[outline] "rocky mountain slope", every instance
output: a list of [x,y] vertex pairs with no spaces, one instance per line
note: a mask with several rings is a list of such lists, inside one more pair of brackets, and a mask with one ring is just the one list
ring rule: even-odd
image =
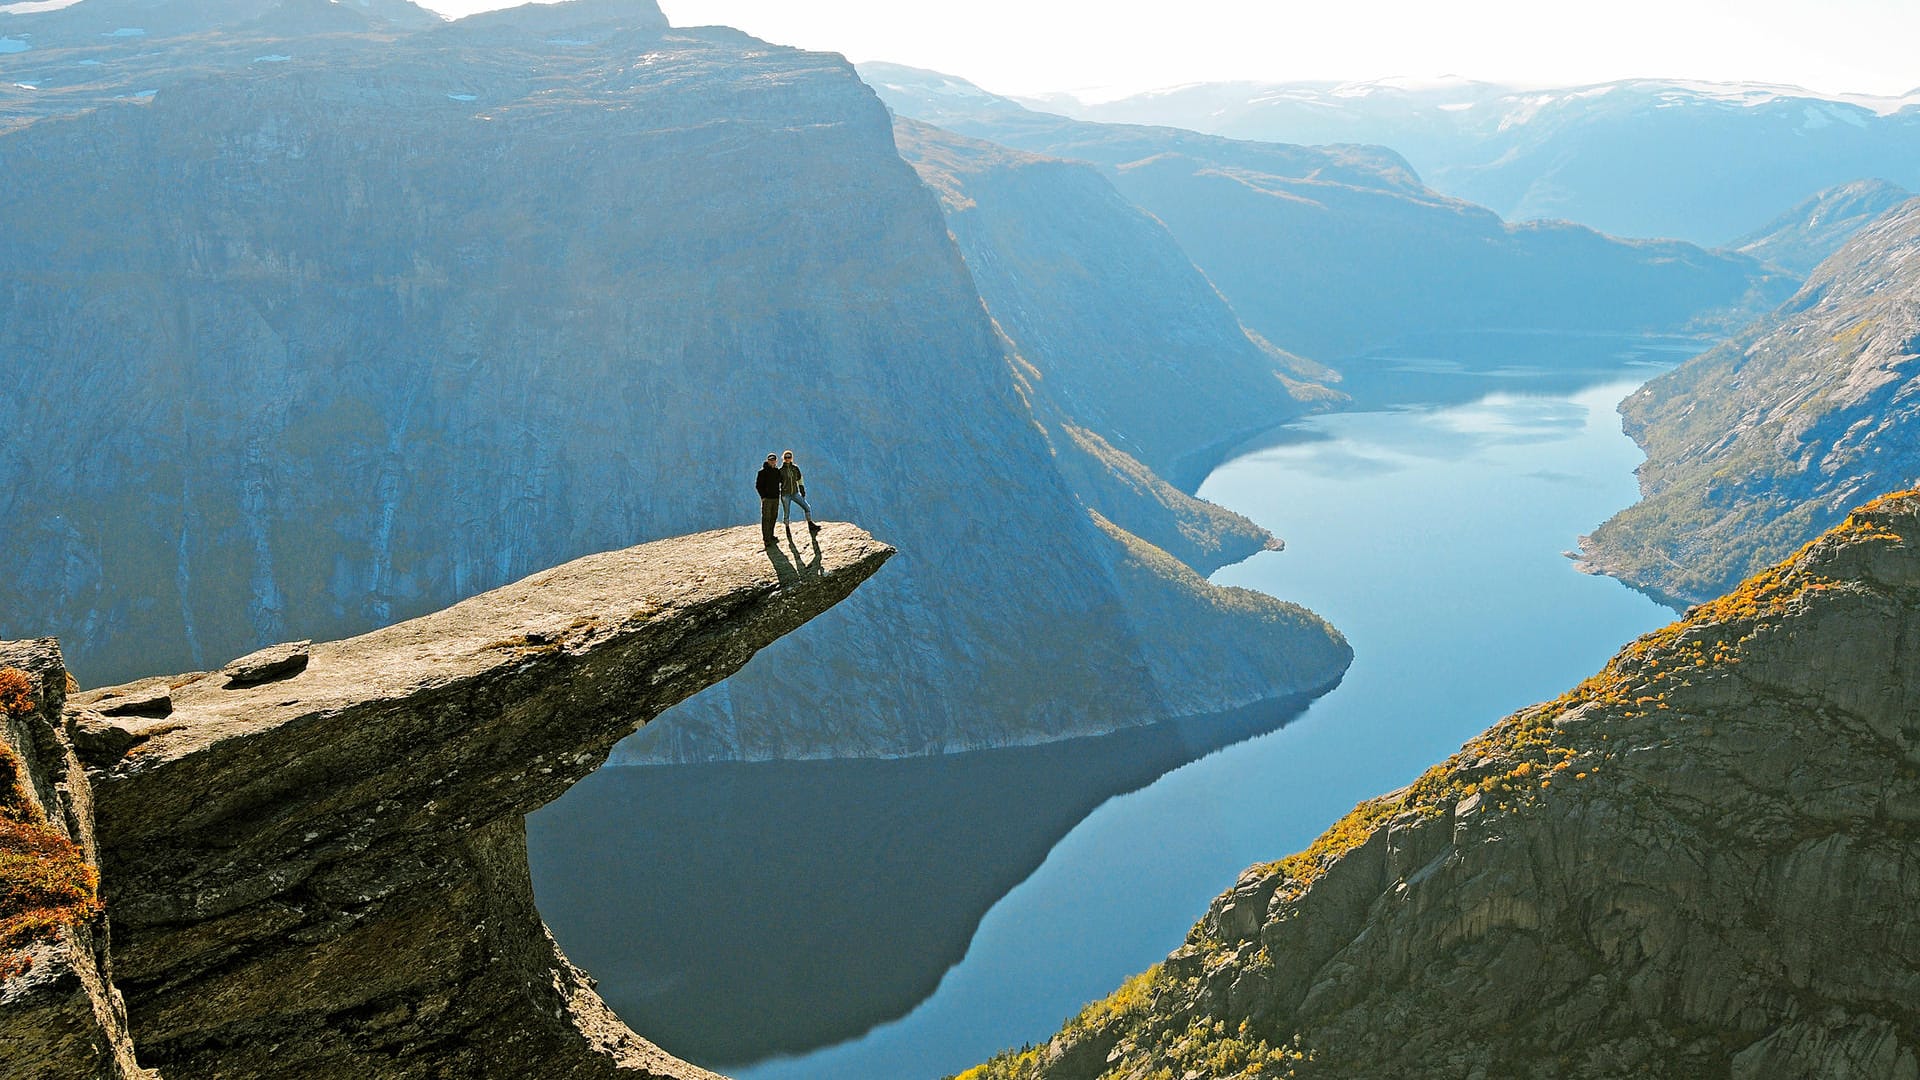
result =
[[[684,707],[630,752],[651,759],[917,753],[1056,738],[1331,685],[1349,654],[1335,631],[1299,608],[1212,589],[1176,563],[1144,560],[1082,501],[1075,484],[1124,484],[1112,468],[1066,475],[1023,393],[1027,376],[988,317],[930,191],[898,156],[887,112],[840,58],[779,48],[725,29],[670,30],[650,2],[579,0],[492,13],[418,31],[283,36],[270,46],[237,30],[199,32],[137,62],[135,79],[174,73],[148,98],[89,97],[0,137],[0,407],[15,425],[0,454],[1,556],[23,571],[0,583],[0,633],[59,633],[83,682],[214,665],[273,640],[340,637],[425,611],[584,552],[753,519],[750,475],[766,452],[795,447],[819,514],[868,522],[904,552],[873,607],[830,615],[820,633],[775,645],[773,661]],[[243,48],[283,58],[220,71],[166,59]],[[1170,610],[1209,613],[1172,643],[1155,637]],[[20,56],[54,67],[98,57],[38,46]],[[1129,505],[1178,533],[1174,511],[1135,498]]]
[[1803,276],[1808,275],[1863,228],[1888,211],[1912,198],[1913,193],[1883,180],[1861,180],[1822,191],[1756,231],[1732,242],[1731,246],[1738,251]]
[[1168,959],[1076,1017],[1046,1045],[1003,1055],[965,1078],[1353,1077],[1908,1077],[1919,1075],[1920,878],[1912,872],[1920,810],[1920,660],[1909,645],[1920,632],[1920,491],[1874,500],[1785,562],[1623,650],[1604,670],[1557,700],[1513,714],[1405,788],[1362,804],[1302,853],[1247,870]]
[[[1241,141],[1174,129],[1085,122],[1033,111],[946,75],[893,65],[863,64],[860,71],[897,113],[1021,150],[1097,163],[1123,195],[1159,219],[1250,328],[1275,345],[1330,363],[1410,337],[1476,330],[1535,330],[1627,333],[1680,331],[1741,322],[1785,298],[1792,282],[1744,256],[1706,251],[1687,243],[1616,240],[1580,226],[1557,223],[1508,224],[1486,209],[1427,189],[1399,155],[1379,147],[1287,145]],[[1742,227],[1778,212],[1772,206]]]
[[1090,120],[1174,125],[1236,138],[1311,143],[1378,143],[1402,152],[1432,186],[1513,219],[1565,218],[1620,236],[1678,238],[1709,246],[1722,245],[1820,191],[1865,177],[1883,176],[1910,188],[1920,184],[1920,91],[1902,97],[1824,96],[1795,86],[1640,79],[1564,88],[1524,89],[1454,79],[1349,83],[1214,83],[1175,88],[1090,106],[1067,100],[1049,101],[1049,108]]
[[1711,597],[1833,524],[1864,495],[1910,483],[1920,468],[1915,391],[1920,346],[1920,200],[1915,199],[1880,217],[1822,265],[1788,304],[1727,343],[1650,382],[1620,405],[1627,430],[1648,452],[1638,472],[1643,499],[1602,524],[1582,545],[1584,565],[1680,603]]
[[[38,656],[36,704],[70,764],[31,779],[74,800],[68,815],[98,867],[112,947],[79,915],[49,927],[44,938],[71,954],[97,941],[98,970],[112,976],[93,1028],[130,1049],[169,1077],[714,1077],[668,1056],[624,1027],[555,945],[533,905],[523,818],[602,765],[615,742],[689,694],[729,676],[768,644],[842,601],[893,553],[854,526],[834,524],[820,534],[814,559],[798,566],[762,548],[756,527],[735,528],[588,556],[435,613],[341,642],[281,644],[222,668],[64,696],[65,674],[52,641],[0,646],[0,657]],[[77,1038],[34,1059],[42,1078],[133,1074],[130,1054],[114,1074]],[[5,1023],[47,1017],[10,1006],[53,997],[31,970],[0,975]],[[6,1069],[22,1067],[44,1039],[6,1046]]]

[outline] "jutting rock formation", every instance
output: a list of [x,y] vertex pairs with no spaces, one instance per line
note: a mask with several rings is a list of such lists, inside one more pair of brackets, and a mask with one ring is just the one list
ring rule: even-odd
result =
[[1557,700],[1510,715],[1408,787],[1362,804],[1303,852],[1246,871],[1166,961],[1087,1009],[1046,1045],[1002,1055],[967,1078],[1208,1077],[1877,1077],[1920,1077],[1920,546],[1920,491],[1867,503],[1791,558],[1625,649],[1599,673]]
[[[679,700],[730,675],[761,648],[842,600],[893,553],[854,526],[833,524],[801,560],[762,548],[757,528],[724,530],[585,557],[437,612],[346,641],[288,644],[211,671],[86,692],[67,702],[63,726],[85,768],[115,982],[125,997],[138,1059],[170,1076],[271,1077],[710,1077],[641,1040],[608,1011],[585,976],[559,953],[534,907],[526,860],[524,817],[600,765],[616,742]],[[82,1066],[46,1075],[95,1075]]]
[[1920,199],[1912,199],[1874,221],[1817,269],[1793,299],[1731,340],[1647,384],[1620,404],[1626,431],[1648,452],[1637,472],[1642,498],[1582,540],[1583,568],[1607,574],[1680,605],[1719,594],[1839,521],[1854,504],[1876,493],[1910,485],[1920,471],[1920,235]]

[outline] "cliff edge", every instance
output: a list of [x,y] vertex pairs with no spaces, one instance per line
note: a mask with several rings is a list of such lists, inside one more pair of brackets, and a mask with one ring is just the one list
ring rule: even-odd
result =
[[1920,874],[1915,874],[1920,794],[1920,491],[1869,502],[1784,562],[1624,649],[1605,669],[1559,699],[1511,715],[1403,790],[1363,803],[1301,853],[1247,870],[1167,960],[1081,1013],[1045,1046],[1001,1055],[966,1078],[1309,1077],[1920,1077]]
[[800,558],[761,546],[756,528],[721,530],[585,557],[434,613],[345,641],[280,645],[210,672],[154,679],[72,696],[63,722],[87,774],[113,966],[141,1061],[171,1076],[568,1076],[710,1077],[634,1036],[603,1004],[588,979],[561,955],[533,906],[523,818],[599,766],[616,742],[676,702],[738,670],[756,651],[842,600],[893,552],[852,525],[832,524]]

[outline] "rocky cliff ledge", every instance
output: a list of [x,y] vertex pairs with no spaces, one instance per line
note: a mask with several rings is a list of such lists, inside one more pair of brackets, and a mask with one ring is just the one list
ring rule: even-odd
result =
[[432,614],[350,640],[276,647],[221,669],[78,694],[66,705],[65,724],[89,780],[115,981],[125,995],[139,1059],[170,1077],[708,1077],[636,1037],[607,1010],[586,978],[559,953],[534,908],[526,860],[523,817],[602,764],[614,743],[676,702],[738,670],[756,651],[842,600],[893,553],[855,527],[831,524],[800,557],[761,548],[756,528],[724,530],[586,557]]
[[1048,1045],[1002,1056],[966,1078],[1205,1077],[1920,1077],[1920,496],[1910,491],[1868,504],[1786,561],[1626,648],[1601,672],[1561,698],[1511,715],[1405,789],[1362,804],[1302,853],[1246,871],[1167,960],[1072,1020]]

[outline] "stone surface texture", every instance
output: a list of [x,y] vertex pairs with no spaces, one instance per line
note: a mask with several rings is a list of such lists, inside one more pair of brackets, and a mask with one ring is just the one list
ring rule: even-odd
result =
[[[107,920],[101,916],[60,927],[51,938],[31,942],[19,958],[0,953],[0,961],[14,967],[24,960],[25,970],[0,979],[0,1074],[37,1080],[131,1080],[152,1076],[137,1064],[123,1000],[113,984]],[[67,675],[57,642],[49,638],[31,641],[0,642],[0,667],[26,672],[34,685],[34,708],[23,716],[0,714],[0,741],[16,762],[21,790],[54,832],[78,845],[88,860],[97,862],[90,789],[61,720],[67,696]]]
[[1920,688],[1920,491],[1873,501],[1784,563],[1623,650],[1602,672],[1558,700],[1510,716],[1404,790],[1364,803],[1303,853],[1245,872],[1168,959],[1081,1015],[1045,1046],[1001,1056],[968,1077],[1557,1077],[1920,1077]]
[[1920,467],[1920,202],[1909,200],[1875,220],[1819,267],[1794,299],[1725,344],[1646,384],[1620,405],[1626,430],[1648,453],[1638,471],[1642,500],[1611,518],[1582,542],[1583,568],[1618,577],[1677,606],[1717,595],[1839,521],[1853,504],[1912,483]]
[[[897,153],[888,111],[842,58],[771,45],[723,28],[670,29],[646,0],[579,0],[488,13],[408,32],[402,5],[362,33],[284,32],[243,20],[168,38],[157,20],[137,45],[91,32],[7,56],[20,81],[47,83],[26,122],[0,138],[0,411],[17,426],[0,450],[0,559],[21,570],[0,582],[0,635],[55,634],[87,686],[213,666],[279,641],[339,639],[432,610],[585,553],[755,520],[751,475],[766,452],[795,448],[817,518],[862,521],[902,550],[871,603],[830,613],[815,632],[772,645],[777,659],[685,704],[621,752],[629,760],[909,755],[1053,740],[1167,718],[1181,701],[1210,712],[1330,686],[1346,666],[1346,644],[1317,618],[1276,604],[1251,618],[1220,604],[1189,642],[1265,641],[1256,677],[1217,687],[1167,661],[1169,646],[1134,629],[1188,602],[1191,577],[1128,577],[1131,556],[1091,511],[1126,501],[1123,528],[1182,537],[1172,503],[1201,537],[1221,523],[1176,500],[1082,494],[1082,484],[1139,485],[1107,468],[1062,468],[930,192]],[[5,16],[11,35],[55,18],[79,26],[87,0],[69,11]],[[88,58],[113,71],[111,86],[72,76]]]
[[602,764],[615,743],[677,701],[732,674],[761,648],[841,601],[893,553],[852,525],[829,524],[801,560],[762,548],[756,527],[723,530],[584,557],[434,613],[351,639],[308,646],[308,667],[274,682],[240,686],[215,673],[176,676],[166,718],[102,717],[90,705],[115,698],[112,689],[76,696],[68,723],[120,731],[120,738],[92,737],[82,758],[89,777],[116,981],[126,996],[139,1057],[171,1077],[710,1077],[634,1036],[603,1004],[588,979],[560,954],[533,905],[523,818]]

